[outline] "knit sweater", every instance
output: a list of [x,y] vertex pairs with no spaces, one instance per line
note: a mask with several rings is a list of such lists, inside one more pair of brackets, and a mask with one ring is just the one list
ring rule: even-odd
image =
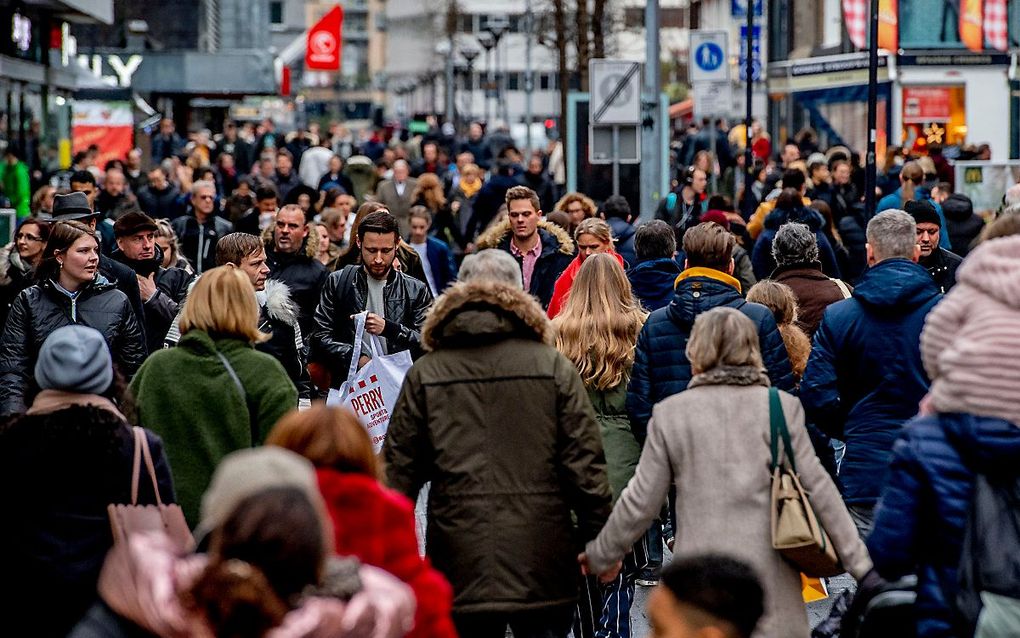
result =
[[1020,375],[1020,334],[1015,327],[1020,324],[1020,235],[985,241],[972,252],[958,270],[958,283],[928,315],[921,339],[921,350],[924,366],[932,382],[930,391],[934,408],[939,412],[961,412],[982,416],[997,417],[1020,425],[1020,387],[1016,384]]

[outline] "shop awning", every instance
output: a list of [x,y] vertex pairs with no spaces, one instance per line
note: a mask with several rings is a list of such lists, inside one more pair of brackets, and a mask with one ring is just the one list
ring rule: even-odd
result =
[[85,23],[96,22],[109,25],[113,24],[114,16],[113,0],[24,0],[27,5],[38,7],[51,12],[59,18],[71,22]]
[[138,69],[132,77],[132,88],[141,93],[200,95],[268,95],[277,93],[273,55],[266,50],[232,50],[213,53],[193,51],[146,51]]
[[[868,73],[869,61],[867,52],[782,61],[768,62],[768,91],[772,94],[777,94],[855,86],[868,83]],[[894,64],[890,55],[884,51],[879,51],[878,82],[890,82]]]
[[668,115],[669,119],[673,120],[681,118],[688,118],[693,116],[693,98],[669,105]]

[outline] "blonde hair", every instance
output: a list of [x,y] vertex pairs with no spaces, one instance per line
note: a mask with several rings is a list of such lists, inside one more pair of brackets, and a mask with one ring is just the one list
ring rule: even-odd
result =
[[727,307],[718,307],[697,315],[685,352],[695,374],[707,372],[717,367],[724,366],[742,367],[749,366],[764,371],[764,366],[761,354],[757,329],[754,323],[740,311]]
[[633,296],[630,283],[616,258],[607,254],[595,254],[584,261],[573,283],[570,294],[561,313],[552,321],[557,330],[557,349],[573,362],[586,386],[602,390],[613,388],[623,382],[633,364],[637,337],[647,316]]
[[412,201],[416,201],[420,197],[424,203],[425,207],[434,213],[440,211],[446,204],[446,200],[443,187],[438,177],[432,173],[424,173],[419,178],[411,197]]
[[613,245],[613,239],[611,229],[607,222],[599,218],[591,217],[582,220],[575,229],[573,235],[575,242],[583,234],[587,234],[596,238],[600,241],[605,244]]
[[255,344],[265,341],[271,337],[257,329],[260,312],[253,285],[247,275],[232,265],[225,265],[207,271],[197,280],[183,307],[180,323],[180,331],[182,335],[192,330],[201,330],[214,335],[239,338]]
[[567,207],[575,201],[580,202],[584,211],[584,217],[589,218],[595,215],[597,208],[593,200],[581,193],[577,192],[570,192],[563,196],[555,205],[554,210],[559,211],[567,212]]
[[789,357],[795,378],[799,382],[806,367],[811,348],[810,340],[801,327],[796,324],[798,317],[797,300],[791,288],[785,284],[769,280],[762,280],[754,285],[748,292],[746,297],[747,301],[764,305],[772,312]]

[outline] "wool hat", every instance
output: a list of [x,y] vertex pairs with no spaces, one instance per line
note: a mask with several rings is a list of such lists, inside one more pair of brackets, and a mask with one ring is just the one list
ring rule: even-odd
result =
[[928,201],[920,200],[905,203],[903,210],[913,217],[916,223],[930,223],[938,225],[941,229],[941,219],[932,203]]
[[130,236],[146,230],[155,232],[159,228],[154,220],[146,214],[136,211],[131,211],[121,216],[113,225],[114,234],[116,238]]
[[728,230],[730,225],[729,221],[724,211],[714,209],[708,211],[701,215],[699,223],[712,222],[717,224]]
[[201,499],[200,514],[201,520],[195,532],[196,541],[200,542],[205,536],[218,527],[231,515],[238,504],[246,498],[267,489],[279,487],[294,487],[304,492],[313,504],[320,504],[322,500],[318,488],[314,466],[309,460],[293,452],[279,447],[268,446],[238,450],[225,456],[215,470],[208,488]]
[[95,214],[88,202],[87,196],[81,192],[74,192],[61,195],[55,195],[52,207],[52,218],[57,221],[64,221],[81,220],[91,217]]
[[59,328],[51,333],[44,341],[39,353],[34,370],[35,379],[42,390],[50,389],[85,394],[101,394],[109,388],[113,381],[112,357],[108,346],[102,334],[94,328],[78,325],[72,325]]

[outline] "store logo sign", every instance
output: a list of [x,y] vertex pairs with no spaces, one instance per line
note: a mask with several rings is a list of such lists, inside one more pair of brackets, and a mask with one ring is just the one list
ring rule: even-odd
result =
[[16,12],[12,16],[11,40],[16,46],[19,51],[24,52],[29,51],[32,40],[32,23],[30,19]]
[[[98,54],[90,55],[78,55],[78,63],[99,78],[114,86],[130,87],[132,77],[143,61],[143,56],[135,54],[123,57],[111,54],[103,56]],[[106,66],[114,75],[104,75],[104,60]]]

